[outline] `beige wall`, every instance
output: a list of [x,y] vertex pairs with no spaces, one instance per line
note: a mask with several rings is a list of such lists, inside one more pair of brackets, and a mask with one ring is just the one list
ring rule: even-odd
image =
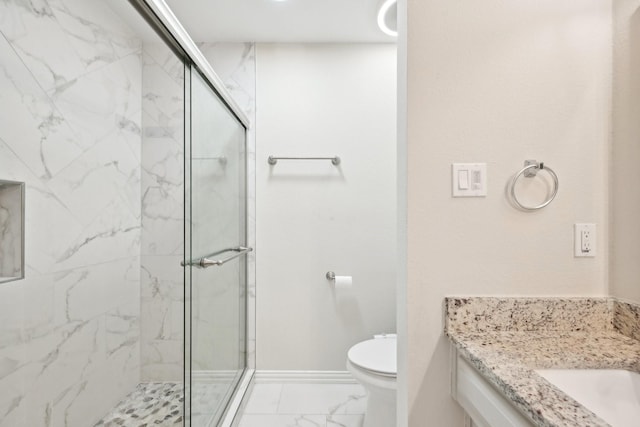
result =
[[640,191],[634,190],[635,183],[640,182],[640,106],[640,0],[616,0],[614,4],[613,35],[613,130],[610,204],[611,236],[610,244],[611,250],[610,286],[612,295],[640,303],[640,225]]
[[[462,412],[449,395],[449,344],[442,334],[442,301],[446,294],[552,295],[607,295],[608,245],[600,245],[597,258],[573,258],[573,223],[578,222],[597,222],[599,242],[608,241],[607,177],[611,100],[611,2],[596,0],[529,0],[517,2],[424,0],[408,1],[407,92],[408,105],[407,122],[407,249],[408,409],[410,426],[462,426]],[[554,203],[537,213],[523,213],[512,208],[504,197],[505,184],[529,157],[542,160],[555,169],[560,179],[560,191]],[[489,176],[487,198],[451,199],[450,166],[452,162],[487,162]]]

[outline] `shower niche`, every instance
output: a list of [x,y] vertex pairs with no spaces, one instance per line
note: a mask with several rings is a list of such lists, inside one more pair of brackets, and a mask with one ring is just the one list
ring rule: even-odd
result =
[[25,185],[21,182],[8,181],[0,180],[0,283],[23,279],[24,275],[24,215]]

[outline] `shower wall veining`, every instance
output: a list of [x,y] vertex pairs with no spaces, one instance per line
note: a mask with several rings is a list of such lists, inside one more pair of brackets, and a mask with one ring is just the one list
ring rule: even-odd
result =
[[178,265],[184,254],[184,109],[184,65],[164,43],[145,43],[143,52],[142,115],[142,217],[140,294],[141,298],[141,377],[143,381],[181,381],[183,377],[184,296],[183,287],[183,269]]
[[[227,90],[252,123],[246,134],[246,155],[247,159],[246,172],[247,245],[255,249],[247,255],[246,332],[246,358],[247,368],[256,369],[256,258],[258,251],[256,244],[256,83],[256,48],[254,43],[222,43],[204,42],[197,45],[224,84]],[[215,306],[215,301],[202,297],[196,302],[200,309],[194,304],[193,320],[194,324],[207,324],[212,316],[211,308]],[[216,330],[212,333],[216,336],[225,336],[224,330]],[[228,282],[226,286],[236,286],[237,282],[235,279]],[[220,329],[229,328],[229,325],[219,325]],[[198,361],[194,360],[194,368],[198,368]],[[194,353],[193,357],[197,359],[200,355]],[[206,359],[211,359],[211,355],[206,355]],[[234,331],[236,326],[230,327]],[[205,332],[208,336],[211,332]]]
[[26,182],[26,279],[0,285],[0,426],[68,426],[90,425],[135,387],[140,378],[139,331],[140,303],[142,61],[140,40],[104,2],[96,0],[56,0],[24,2],[0,0],[0,178]]
[[[85,426],[97,421],[141,381],[181,381],[183,376],[183,273],[178,263],[183,255],[183,219],[184,65],[159,41],[144,40],[102,1],[53,0],[27,3],[0,1],[0,179],[26,182],[26,280],[0,285],[0,426]],[[201,47],[215,61],[228,88],[252,118],[255,92],[253,44],[220,45],[208,44]],[[251,173],[247,184],[251,195],[255,192]],[[255,281],[250,257],[249,282]],[[253,203],[249,202],[249,217],[255,218]],[[256,234],[250,220],[249,236]]]
[[[142,207],[141,284],[141,371],[142,381],[180,381],[183,376],[183,297],[183,272],[178,263],[184,254],[183,240],[184,180],[183,154],[184,138],[183,126],[184,116],[184,66],[165,44],[145,42],[143,58]],[[201,43],[199,47],[233,97],[250,119],[254,123],[255,97],[255,63],[254,46],[250,43]],[[250,129],[247,136],[248,165],[247,172],[248,245],[255,248],[255,177],[255,133]],[[247,326],[248,365],[254,367],[252,353],[255,346],[254,318],[255,294],[255,253],[248,257],[247,281],[249,293]],[[194,331],[199,331],[198,324],[210,324],[208,317],[215,302],[201,297],[194,301],[193,312]],[[201,343],[210,342],[212,331],[205,331]],[[193,355],[195,363],[199,356],[197,350]],[[211,353],[202,357],[211,358]],[[224,332],[213,332],[217,336]]]

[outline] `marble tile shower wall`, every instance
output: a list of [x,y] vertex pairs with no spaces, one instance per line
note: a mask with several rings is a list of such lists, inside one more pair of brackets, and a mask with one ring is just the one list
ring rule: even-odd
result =
[[[183,100],[184,69],[173,53],[165,45],[144,43],[143,72],[142,201],[141,318],[141,368],[143,381],[178,381],[182,379],[183,299],[182,270],[178,265],[183,254],[182,237],[184,174],[182,159],[183,151]],[[251,120],[255,124],[255,51],[253,43],[200,43],[199,47],[234,98]],[[248,244],[255,248],[255,131],[250,129],[247,142]],[[255,367],[253,355],[255,351],[255,256],[255,252],[248,255],[248,313],[247,326],[249,367]]]
[[229,92],[251,121],[252,125],[247,134],[247,235],[248,245],[256,250],[247,255],[247,330],[247,367],[255,370],[255,358],[256,338],[255,323],[256,289],[255,266],[258,250],[255,243],[256,230],[255,201],[256,140],[255,135],[256,75],[255,43],[199,43],[198,45],[203,54],[213,67]]
[[143,70],[142,197],[141,291],[141,373],[143,381],[180,381],[183,377],[183,333],[184,318],[183,269],[178,265],[184,253],[183,240],[184,190],[184,65],[164,43],[144,43],[143,50]]
[[[179,380],[182,375],[182,271],[177,266],[182,253],[183,129],[183,67],[163,45],[145,44],[101,0],[39,0],[28,2],[0,0],[0,178],[27,182],[26,280],[0,285],[0,426],[78,426],[98,419],[142,380]],[[255,61],[253,44],[206,44],[201,46],[231,91],[253,121],[255,105]],[[255,247],[254,192],[255,137],[249,132],[249,244]],[[249,259],[250,304],[255,304],[254,254]],[[253,310],[249,309],[249,350],[255,347]]]
[[101,0],[46,0],[20,1],[0,0],[0,178],[27,182],[26,239],[26,280],[0,285],[0,426],[82,426],[98,419],[139,382],[140,253],[141,237],[141,41]]

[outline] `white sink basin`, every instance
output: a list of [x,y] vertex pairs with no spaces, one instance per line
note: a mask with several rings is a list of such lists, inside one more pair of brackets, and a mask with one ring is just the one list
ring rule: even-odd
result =
[[594,370],[549,369],[545,370],[535,370],[538,374],[608,423],[614,427],[637,427],[640,423],[640,374],[623,370]]

